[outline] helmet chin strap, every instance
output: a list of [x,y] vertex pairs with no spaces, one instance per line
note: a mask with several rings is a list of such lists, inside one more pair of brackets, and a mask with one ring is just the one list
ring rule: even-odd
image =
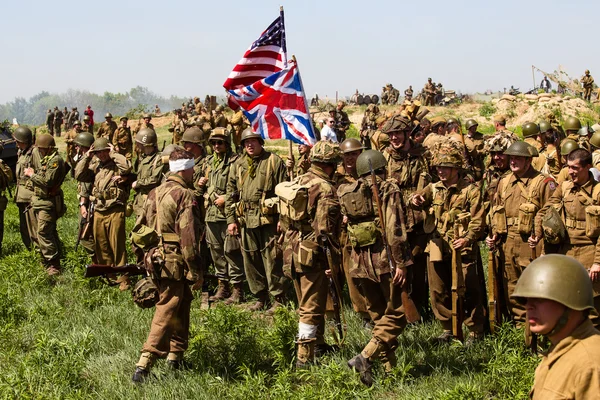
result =
[[553,329],[544,336],[551,336],[556,334],[562,330],[566,325],[568,321],[570,310],[569,308],[565,307],[565,309]]

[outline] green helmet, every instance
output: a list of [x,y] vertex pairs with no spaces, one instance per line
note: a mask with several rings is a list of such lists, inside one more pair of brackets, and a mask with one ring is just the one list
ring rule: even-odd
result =
[[344,154],[356,151],[363,150],[364,148],[359,140],[355,138],[347,138],[341,143],[340,147],[340,151]]
[[221,127],[217,127],[211,131],[211,133],[209,137],[209,142],[213,141],[214,140],[223,140],[227,142],[229,145],[230,141],[230,137],[226,129]]
[[596,131],[591,137],[589,141],[591,145],[595,147],[596,148],[600,148],[600,131]]
[[579,311],[589,310],[595,313],[592,283],[588,273],[582,264],[574,258],[565,255],[555,254],[549,254],[540,257],[530,263],[522,273],[511,296],[521,302],[529,298],[535,298],[551,300],[559,303],[568,308]]
[[475,126],[478,126],[478,122],[473,119],[468,119],[465,124],[465,127],[468,131],[471,127]]
[[506,131],[500,131],[495,134],[490,136],[486,138],[484,144],[484,148],[486,152],[499,152],[503,153],[515,142],[519,140],[512,132]]
[[140,279],[135,285],[132,291],[133,300],[136,305],[143,309],[151,308],[151,307],[155,306],[158,301],[160,296],[159,291],[157,287],[150,277],[145,277],[147,278]]
[[88,132],[81,132],[75,137],[74,142],[76,144],[80,146],[90,148],[94,141],[94,138],[92,134]]
[[49,134],[44,133],[37,136],[36,141],[36,146],[43,149],[54,148],[55,146],[55,141],[53,136]]
[[85,115],[83,118],[84,123],[85,122],[89,122],[90,120],[90,119],[89,115]]
[[533,154],[531,148],[532,146],[527,143],[523,141],[516,141],[509,146],[504,153],[504,154],[512,156],[533,157]]
[[566,139],[561,143],[560,152],[562,156],[567,156],[574,150],[578,149],[579,147],[578,143],[575,141],[571,139]]
[[523,136],[526,138],[528,137],[532,137],[538,135],[540,132],[540,127],[536,124],[532,122],[526,122],[522,127]]
[[222,105],[217,105],[215,109],[216,112],[223,112],[224,110],[224,106]]
[[157,137],[156,133],[153,129],[147,128],[143,128],[145,129],[142,129],[136,134],[135,141],[141,145],[146,146],[156,146],[157,142]]
[[245,140],[254,138],[258,139],[260,143],[264,145],[264,140],[260,134],[256,133],[250,128],[246,128],[242,133],[240,141],[242,146],[243,146]]
[[327,141],[318,141],[311,150],[310,158],[312,162],[319,162],[331,164],[338,164],[340,157],[340,153],[339,144]]
[[109,112],[108,111],[105,115],[105,118],[111,118],[113,117],[111,113]]
[[80,126],[82,125],[80,121],[78,120],[76,120],[73,124],[74,128],[76,126]]
[[370,174],[371,168],[375,171],[382,168],[385,168],[387,164],[386,160],[382,153],[376,150],[369,149],[362,152],[357,159],[356,166],[357,173],[360,177],[369,174]]
[[144,113],[143,115],[143,119],[147,119],[146,118],[150,119],[152,118],[151,114],[147,113]]
[[540,133],[544,133],[552,129],[552,125],[547,121],[545,120],[541,120],[539,123],[539,125]]
[[[174,144],[168,144],[163,150],[161,154],[164,157],[169,157],[173,151],[177,149],[180,150],[184,150],[184,148],[182,146]],[[168,164],[168,159],[167,162]]]
[[182,136],[181,140],[182,142],[186,142],[198,144],[202,144],[204,141],[204,132],[198,127],[196,125],[185,130],[183,135]]
[[582,126],[580,121],[578,118],[570,116],[565,122],[564,121],[563,127],[565,131],[575,130],[576,131],[580,130]]
[[382,127],[381,132],[388,134],[392,132],[403,131],[412,129],[412,122],[407,118],[400,115],[396,115],[391,118],[385,122],[385,123]]
[[450,117],[447,119],[447,123],[448,125],[452,124],[456,124],[460,125],[460,120],[456,117]]
[[93,152],[97,152],[107,150],[111,149],[110,148],[108,139],[104,137],[101,137],[96,139],[93,143]]
[[20,127],[17,127],[13,134],[13,138],[18,142],[30,144],[32,140],[33,135],[31,130],[27,127],[23,126],[18,126]]

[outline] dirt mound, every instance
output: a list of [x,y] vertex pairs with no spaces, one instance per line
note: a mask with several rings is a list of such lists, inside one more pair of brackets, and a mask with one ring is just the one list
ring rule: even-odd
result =
[[496,113],[508,116],[508,123],[513,126],[522,125],[527,122],[533,121],[535,122],[545,118],[549,114],[559,115],[566,119],[566,116],[579,116],[583,114],[596,114],[588,103],[579,98],[573,98],[569,96],[560,96],[548,94],[543,94],[539,96],[535,95],[516,96],[512,99],[504,98],[492,100],[492,104],[496,107]]

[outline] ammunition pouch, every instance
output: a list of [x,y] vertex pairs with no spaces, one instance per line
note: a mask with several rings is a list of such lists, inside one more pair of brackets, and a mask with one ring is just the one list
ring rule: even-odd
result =
[[298,264],[302,267],[307,267],[311,268],[313,267],[319,251],[320,251],[319,245],[315,242],[311,240],[303,240],[299,242],[298,249],[297,258]]
[[590,205],[585,208],[585,214],[586,218],[585,223],[585,233],[587,237],[593,238],[597,238],[600,234],[600,206],[594,205]]
[[502,205],[492,206],[490,211],[491,217],[491,222],[492,228],[494,233],[502,235],[503,234],[507,234],[508,230],[507,222],[506,213],[505,207]]
[[342,190],[338,190],[338,195],[341,205],[345,211],[345,213],[350,219],[357,220],[362,220],[367,218],[371,218],[375,215],[373,205],[371,199],[371,190],[365,185],[361,184],[360,180],[356,182],[343,186]]
[[278,205],[279,201],[278,197],[273,197],[271,198],[267,198],[263,200],[259,203],[260,205],[260,210],[262,215],[265,216],[270,216],[275,215],[279,213],[278,209]]
[[159,246],[159,236],[155,229],[154,229],[142,224],[136,229],[132,231],[130,237],[131,239],[131,243],[145,252],[149,251],[150,249]]
[[434,262],[439,262],[443,261],[443,247],[444,245],[442,237],[432,237],[429,241],[427,246],[425,252],[429,254],[429,261]]
[[518,228],[518,232],[523,235],[530,235],[533,229],[535,216],[539,209],[535,204],[531,203],[522,203],[519,207]]
[[365,247],[375,244],[378,239],[381,235],[381,233],[378,227],[374,221],[363,221],[365,222],[353,223],[348,223],[347,227],[348,237],[350,242],[354,248],[358,248]]

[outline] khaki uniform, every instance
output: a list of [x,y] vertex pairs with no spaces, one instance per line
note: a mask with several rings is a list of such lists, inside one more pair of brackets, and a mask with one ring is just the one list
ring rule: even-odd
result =
[[544,354],[541,362],[536,369],[533,387],[530,393],[530,398],[536,400],[581,399],[598,399],[600,391],[600,332],[594,328],[590,321],[585,321],[567,337],[563,339],[546,354]]
[[163,176],[168,170],[168,166],[163,163],[161,154],[158,151],[150,155],[140,154],[137,174],[136,185],[134,189],[136,192],[133,205],[134,213],[138,216],[143,213],[144,204],[149,192],[160,185],[163,180]]
[[114,132],[116,131],[118,127],[116,122],[111,120],[110,122],[106,121],[102,122],[97,132],[97,138],[104,137],[110,142],[108,143],[113,143]]
[[65,178],[66,172],[64,162],[56,149],[44,157],[33,157],[33,163],[31,166],[34,170],[34,174],[30,179],[31,184],[33,184],[33,196],[31,202],[37,221],[37,242],[42,258],[42,264],[46,267],[60,268],[60,251],[61,245],[56,227],[57,219],[64,215],[66,208],[64,202],[64,197],[61,186]]
[[[93,182],[84,182],[78,181],[77,190],[78,204],[85,204],[87,212],[89,213],[90,205],[90,198],[92,194]],[[88,254],[93,257],[95,249],[93,234],[92,230],[90,229],[87,237],[81,237],[80,242],[81,246],[85,249]],[[83,157],[76,154],[73,160],[73,171],[75,171],[77,163],[81,162]],[[81,213],[80,211],[80,207],[78,207],[78,212],[79,224],[81,227],[82,219]],[[77,232],[80,234],[83,232]],[[90,217],[88,213],[88,218]]]
[[125,229],[125,208],[129,193],[127,185],[118,183],[111,179],[116,176],[126,177],[131,171],[131,166],[124,156],[112,151],[109,159],[104,165],[96,158],[85,156],[77,164],[75,172],[75,179],[84,182],[93,182],[92,194],[89,200],[95,203],[95,212],[93,216],[93,226],[95,249],[95,263],[107,265],[113,265],[117,266],[126,264],[127,260]]
[[465,137],[465,144],[467,148],[468,157],[473,165],[472,164],[473,174],[476,181],[480,181],[483,177],[485,170],[484,161],[487,154],[484,150],[484,136],[481,132],[477,132],[473,135],[467,132],[464,137]]
[[559,167],[558,158],[560,155],[555,146],[550,143],[543,151],[540,158],[544,157],[545,161],[545,165],[539,171],[543,173],[551,176],[556,179],[558,176],[561,170]]
[[203,164],[204,171],[203,175],[209,177],[204,195],[205,203],[206,241],[210,251],[218,279],[235,284],[244,282],[244,267],[242,255],[239,246],[239,237],[232,237],[227,232],[227,218],[224,207],[217,207],[214,203],[218,196],[227,196],[227,183],[232,164],[240,157],[236,154],[228,151],[221,160],[216,153],[209,156]]
[[565,165],[560,171],[557,177],[556,176],[556,181],[557,185],[559,185],[566,181],[570,181],[571,180],[570,176],[568,172],[568,169]]
[[145,128],[154,130],[154,126],[151,122],[147,124],[146,123],[144,120],[141,120],[138,124],[133,130],[132,132],[133,134],[137,134],[141,129],[145,129]]
[[[590,172],[589,180],[582,186],[575,185],[573,181],[566,181],[559,185],[540,212],[543,218],[548,208],[553,206],[557,208],[561,207],[563,211],[559,212],[563,220],[568,236],[567,242],[561,244],[557,252],[577,259],[589,271],[593,264],[600,264],[600,242],[597,236],[593,237],[586,236],[586,207],[600,205],[600,183],[596,182]],[[594,282],[594,305],[597,311],[600,311],[600,282]],[[600,325],[600,319],[596,316],[590,317],[596,326]],[[595,223],[600,225],[600,220]]]
[[434,147],[435,143],[440,142],[438,141],[444,140],[445,136],[446,135],[442,135],[435,133],[430,133],[425,139],[422,144],[424,147],[430,150]]
[[[276,258],[275,253],[276,248],[278,215],[274,207],[268,206],[270,202],[277,204],[277,198],[274,193],[275,186],[286,179],[286,168],[283,162],[278,156],[263,149],[260,155],[252,158],[246,154],[238,159],[231,167],[228,180],[226,206],[227,224],[235,223],[237,218],[241,227],[241,244],[246,276],[252,293],[256,295],[266,297],[268,291],[272,296],[282,296],[284,289],[284,281],[281,260]],[[233,208],[235,193],[239,194],[238,210],[242,212],[236,216]]]
[[[156,357],[164,358],[168,356],[178,360],[182,359],[182,354],[188,347],[190,309],[193,295],[188,283],[196,281],[201,275],[198,247],[198,226],[195,222],[195,199],[187,183],[178,175],[173,174],[169,176],[163,184],[151,192],[147,201],[147,207],[136,223],[156,227],[156,231],[163,236],[163,249],[166,262],[158,268],[159,272],[154,278],[160,294],[148,337],[142,348],[142,353],[149,353]],[[148,364],[137,363],[139,367],[148,368]]]
[[593,87],[594,81],[593,77],[590,75],[584,75],[586,76],[582,77],[581,82],[583,86],[584,92],[584,100],[590,101],[591,99],[591,95]]
[[46,117],[46,124],[48,131],[48,132],[50,135],[54,135],[54,112],[52,111],[48,111]]
[[76,150],[74,141],[77,136],[80,132],[78,132],[73,128],[66,133],[64,137],[66,145],[66,162],[71,168],[73,170],[75,165],[74,161],[75,153],[76,155]]
[[[454,235],[454,224],[460,223],[459,232],[460,238],[467,239],[467,244],[461,251],[462,269],[466,291],[463,306],[463,322],[471,332],[478,334],[483,333],[486,320],[485,302],[486,296],[483,284],[483,272],[478,268],[480,255],[477,241],[481,238],[484,228],[484,209],[479,187],[470,184],[462,178],[457,184],[447,187],[441,182],[433,183],[416,193],[426,199],[421,208],[410,205],[416,209],[427,209],[427,218],[432,224],[426,223],[426,231],[432,229],[428,246],[428,273],[431,305],[436,317],[447,332],[452,329],[452,308],[451,297],[452,275],[452,242],[456,239]],[[434,249],[439,247],[440,251]]]
[[114,133],[112,143],[114,146],[115,151],[124,156],[130,163],[133,155],[133,143],[131,131],[129,127],[125,127],[119,126]]
[[29,146],[25,151],[18,150],[18,158],[16,166],[16,184],[15,201],[19,210],[19,218],[20,232],[22,240],[27,249],[31,249],[32,245],[37,244],[37,220],[36,215],[31,205],[33,194],[33,185],[29,177],[24,175],[24,170],[38,163],[40,157],[38,149],[33,146]]
[[600,169],[600,149],[597,149],[593,151],[592,156],[592,166],[598,169]]
[[546,157],[543,151],[544,147],[539,141],[532,137],[524,138],[524,141],[534,147],[538,150],[539,156],[532,159],[532,166],[538,171],[542,171],[546,163]]
[[[427,161],[424,155],[427,150],[410,140],[410,151],[398,151],[391,147],[386,148],[383,154],[387,161],[387,176],[395,181],[402,193],[403,204],[408,204],[409,198],[415,191],[423,189],[432,181]],[[424,212],[410,208],[405,210],[406,216],[406,229],[408,233],[408,241],[414,264],[409,271],[409,283],[411,296],[422,313],[428,307],[427,261],[427,255],[425,251],[428,241],[428,235],[423,231]]]
[[2,245],[4,234],[4,213],[8,204],[8,199],[5,193],[13,180],[13,174],[10,168],[3,162],[5,161],[0,160],[0,256],[2,252]]
[[424,87],[425,101],[424,107],[425,106],[434,106],[434,101],[436,92],[436,88],[434,84],[431,82],[427,82]]
[[214,115],[213,125],[213,129],[217,127],[227,128],[227,126],[229,123],[226,116],[222,114],[224,113],[219,112]]
[[[499,183],[496,194],[491,204],[491,214],[492,232],[500,237],[501,248],[498,256],[500,264],[504,264],[503,273],[505,280],[503,284],[504,299],[509,299],[509,308],[513,320],[519,324],[525,322],[525,307],[510,297],[513,292],[518,279],[531,260],[531,249],[528,244],[528,240],[531,235],[531,230],[534,229],[536,237],[542,238],[541,215],[539,211],[547,202],[557,185],[552,178],[544,175],[531,167],[520,179],[513,173],[506,175]],[[537,257],[542,254],[543,246],[541,239],[536,248]],[[527,211],[520,212],[520,206],[529,204]],[[520,217],[527,216],[531,223],[522,222]],[[527,230],[526,234],[519,232],[519,225],[525,225],[521,231]],[[507,227],[506,231],[502,227],[503,223]]]
[[339,143],[343,142],[346,137],[346,131],[349,129],[351,122],[349,119],[348,115],[345,111],[341,110],[336,110],[334,120],[335,118],[334,130],[336,134]]
[[63,123],[63,115],[62,111],[58,110],[57,109],[54,113],[54,135],[58,137],[62,136],[61,135],[61,127]]
[[241,109],[233,114],[230,122],[233,128],[232,135],[232,143],[235,145],[236,149],[239,149],[241,145],[241,135],[243,131],[248,127],[248,124],[246,123],[244,115]]

